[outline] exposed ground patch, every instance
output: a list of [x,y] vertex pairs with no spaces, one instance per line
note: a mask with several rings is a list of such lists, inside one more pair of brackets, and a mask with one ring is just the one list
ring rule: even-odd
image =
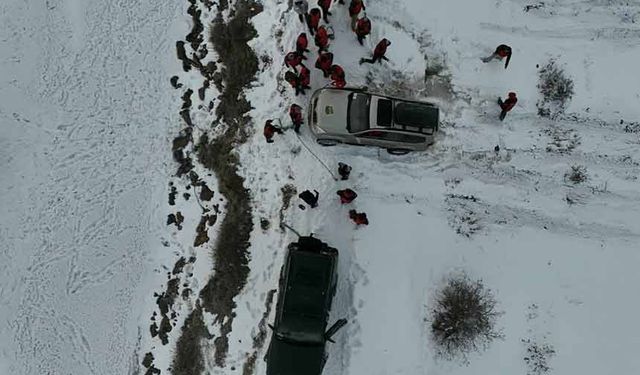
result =
[[249,192],[244,188],[244,179],[237,174],[239,162],[234,150],[237,145],[243,143],[248,135],[247,129],[251,120],[246,113],[252,108],[241,91],[253,80],[258,68],[257,58],[252,50],[247,46],[247,42],[256,36],[256,31],[248,20],[262,10],[261,5],[252,1],[238,0],[226,23],[221,14],[229,6],[225,0],[218,3],[218,13],[211,30],[210,40],[215,48],[222,66],[213,82],[220,93],[214,125],[221,123],[225,124],[224,133],[211,140],[205,133],[198,141],[197,156],[200,163],[215,173],[219,183],[219,193],[226,198],[225,214],[212,251],[215,266],[213,275],[200,293],[199,306],[188,318],[178,342],[173,369],[173,374],[201,374],[204,368],[201,347],[202,339],[211,339],[202,320],[202,312],[206,311],[214,315],[217,323],[221,323],[220,334],[214,341],[214,361],[217,366],[224,367],[228,348],[228,334],[231,330],[233,320],[234,298],[244,286],[249,272],[248,257],[249,238],[253,223]]

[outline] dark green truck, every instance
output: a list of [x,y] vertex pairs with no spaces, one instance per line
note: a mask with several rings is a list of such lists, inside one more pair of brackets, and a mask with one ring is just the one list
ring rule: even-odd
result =
[[338,251],[312,236],[299,237],[299,241],[288,245],[288,252],[281,272],[275,320],[272,326],[273,333],[266,357],[267,365],[267,375],[320,375],[326,361],[325,346],[326,341],[332,341],[330,336],[347,323],[345,319],[338,320],[330,329],[326,329],[332,302],[337,287],[337,273]]

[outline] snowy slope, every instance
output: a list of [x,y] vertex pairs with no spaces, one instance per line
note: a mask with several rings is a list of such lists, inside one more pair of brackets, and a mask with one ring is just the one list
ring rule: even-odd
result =
[[[294,236],[277,228],[283,185],[292,183],[299,191],[316,188],[321,194],[319,209],[300,211],[295,198],[284,219],[302,233],[313,232],[340,250],[340,285],[332,319],[347,317],[350,324],[336,336],[338,342],[330,345],[326,374],[426,374],[531,373],[524,360],[527,341],[551,345],[557,353],[548,360],[554,374],[639,373],[640,362],[634,352],[640,347],[640,329],[633,319],[638,306],[633,296],[640,278],[637,273],[640,205],[638,136],[623,125],[637,120],[638,76],[631,67],[640,55],[637,39],[640,29],[633,21],[640,7],[617,1],[547,2],[545,7],[524,12],[525,1],[367,1],[367,13],[373,24],[372,37],[361,48],[348,27],[346,7],[334,3],[331,21],[337,35],[330,48],[346,71],[349,85],[365,85],[441,103],[444,123],[438,141],[430,151],[395,158],[380,150],[342,146],[322,149],[305,128],[299,140],[292,131],[277,137],[274,144],[266,144],[260,130],[266,118],[288,119],[286,111],[290,102],[307,103],[282,84],[282,56],[294,48],[295,36],[304,29],[286,3],[265,0],[265,11],[253,19],[260,36],[252,44],[262,60],[258,83],[250,95],[257,133],[240,151],[246,180],[253,194],[255,212],[250,281],[238,301],[227,368],[211,368],[214,374],[238,373],[253,349],[268,290],[275,289],[286,245]],[[426,322],[433,293],[447,275],[463,270],[495,291],[503,315],[498,322],[506,338],[493,343],[485,353],[471,356],[469,365],[436,359]],[[555,56],[575,82],[575,94],[564,117],[554,121],[536,116],[537,64],[543,64]],[[352,206],[368,214],[371,225],[356,229],[335,195],[335,190],[350,186],[360,195]],[[351,180],[337,183],[300,143],[302,139],[332,169],[342,160],[354,166]],[[375,66],[356,64],[383,37],[390,38],[389,63]],[[507,71],[500,62],[483,64],[480,60],[501,43],[512,45],[515,54]],[[496,98],[516,90],[520,102],[503,123],[499,123]],[[424,68],[443,61],[447,67],[435,89],[425,91]],[[576,186],[564,178],[573,165],[585,166],[588,180]],[[313,88],[329,83],[312,68]],[[259,230],[260,216],[273,223],[268,230]],[[254,373],[264,374],[264,362],[258,360]],[[258,348],[258,359],[265,354],[266,344]],[[313,66],[316,55],[312,53],[307,65]],[[447,76],[454,93],[448,95]]]
[[164,229],[167,180],[173,169],[168,151],[170,126],[179,122],[176,111],[172,110],[175,98],[168,85],[169,72],[176,66],[172,22],[181,10],[176,1],[163,4],[150,2],[57,0],[44,2],[7,0],[0,4],[0,123],[0,183],[2,215],[0,227],[0,374],[124,374],[138,369],[136,351],[140,335],[140,316],[154,280],[165,276],[155,269],[167,252],[158,235]]

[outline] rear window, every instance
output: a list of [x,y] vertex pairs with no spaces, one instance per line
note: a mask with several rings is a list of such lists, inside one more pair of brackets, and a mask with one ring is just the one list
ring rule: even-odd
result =
[[[427,104],[415,103],[406,103],[402,102],[397,104],[394,113],[396,123],[404,127],[409,127],[417,129],[426,128],[437,128],[438,124],[438,119],[439,113],[438,108]],[[406,129],[410,131],[415,129]]]
[[377,103],[377,119],[376,121],[378,126],[385,127],[390,127],[392,120],[392,100],[380,99]]

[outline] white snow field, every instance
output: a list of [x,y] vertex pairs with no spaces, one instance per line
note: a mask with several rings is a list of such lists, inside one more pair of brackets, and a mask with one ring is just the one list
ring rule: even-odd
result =
[[169,85],[169,74],[179,67],[175,57],[175,42],[179,37],[172,23],[183,14],[182,2],[49,0],[45,1],[4,0],[0,5],[0,208],[0,374],[127,374],[138,370],[140,358],[136,358],[140,337],[148,334],[151,293],[158,279],[165,280],[165,273],[155,269],[164,257],[172,258],[171,250],[161,245],[160,237],[165,229],[168,176],[176,171],[170,156],[170,135],[179,122],[176,96]]
[[[266,144],[261,132],[265,119],[278,118],[289,124],[287,109],[293,101],[306,107],[308,95],[295,97],[283,80],[283,54],[294,49],[296,36],[305,29],[285,1],[264,0],[264,11],[253,19],[259,34],[251,43],[262,62],[257,84],[249,93],[256,130],[254,137],[239,149],[247,183],[253,194],[255,219],[248,284],[238,299],[226,368],[210,368],[213,374],[239,374],[252,348],[268,290],[275,290],[287,243],[296,236],[281,232],[277,225],[284,184],[320,191],[320,207],[301,211],[295,198],[284,219],[301,233],[312,233],[340,250],[339,286],[331,321],[345,316],[350,322],[329,346],[326,375],[447,374],[640,374],[640,325],[636,322],[640,232],[639,137],[639,117],[640,79],[633,66],[640,56],[640,5],[625,1],[551,1],[525,12],[526,1],[430,1],[418,0],[365,2],[374,29],[362,48],[349,28],[347,6],[334,3],[330,20],[337,36],[330,47],[336,62],[345,68],[347,83],[440,103],[443,123],[438,140],[429,151],[397,157],[378,149],[343,146],[324,148],[316,145],[308,129],[303,127],[300,141],[292,131],[276,136],[274,144]],[[447,276],[462,270],[494,292],[504,315],[497,321],[505,339],[494,341],[485,352],[470,355],[469,362],[439,360],[429,334],[429,315],[433,294]],[[537,64],[544,65],[554,57],[576,85],[565,115],[553,120],[537,116]],[[383,36],[393,41],[388,51],[389,63],[357,65]],[[352,178],[337,183],[300,142],[301,140],[335,171],[340,160],[353,166]],[[551,347],[556,353],[543,358],[550,369],[538,371],[524,360],[528,346]],[[453,94],[448,95],[445,81],[425,87],[425,69],[443,61],[446,67],[441,76],[450,78]],[[480,60],[504,42],[515,51],[507,70],[500,61],[483,64]],[[503,123],[498,120],[497,97],[516,91],[520,101]],[[311,39],[308,60],[314,90],[330,83],[313,67],[317,54]],[[351,207],[369,214],[370,226],[355,228],[346,215]],[[341,208],[335,191],[351,186],[359,195],[353,204]],[[577,164],[586,168],[588,180],[575,184],[564,177]],[[255,374],[264,374],[267,341],[258,352]],[[272,221],[271,230],[260,230],[260,217]]]

